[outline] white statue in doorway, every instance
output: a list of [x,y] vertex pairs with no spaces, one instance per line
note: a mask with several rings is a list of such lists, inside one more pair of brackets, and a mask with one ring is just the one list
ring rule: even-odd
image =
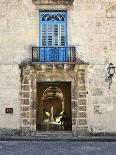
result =
[[53,105],[51,108],[51,121],[53,122],[54,121],[53,114]]

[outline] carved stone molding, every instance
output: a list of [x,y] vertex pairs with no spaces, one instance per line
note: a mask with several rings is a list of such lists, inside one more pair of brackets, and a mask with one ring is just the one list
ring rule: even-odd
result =
[[36,5],[67,5],[72,4],[74,0],[32,0],[32,2]]

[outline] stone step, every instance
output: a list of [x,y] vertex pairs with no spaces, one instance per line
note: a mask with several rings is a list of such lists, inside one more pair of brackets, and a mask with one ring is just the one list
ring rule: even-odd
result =
[[31,134],[34,136],[74,136],[74,132],[70,131],[36,131]]

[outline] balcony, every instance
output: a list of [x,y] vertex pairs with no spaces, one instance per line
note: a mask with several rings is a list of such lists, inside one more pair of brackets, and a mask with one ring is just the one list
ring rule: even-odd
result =
[[32,62],[48,63],[75,63],[76,61],[76,47],[72,46],[73,47],[32,47]]
[[61,5],[59,4],[63,5],[67,5],[72,4],[74,0],[32,0],[32,2],[36,5]]

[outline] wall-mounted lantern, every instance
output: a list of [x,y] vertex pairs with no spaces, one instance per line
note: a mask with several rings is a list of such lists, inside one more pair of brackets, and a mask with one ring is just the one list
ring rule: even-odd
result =
[[107,69],[109,76],[108,75],[109,86],[109,90],[112,82],[112,77],[114,76],[115,70],[116,67],[111,63],[110,63]]

